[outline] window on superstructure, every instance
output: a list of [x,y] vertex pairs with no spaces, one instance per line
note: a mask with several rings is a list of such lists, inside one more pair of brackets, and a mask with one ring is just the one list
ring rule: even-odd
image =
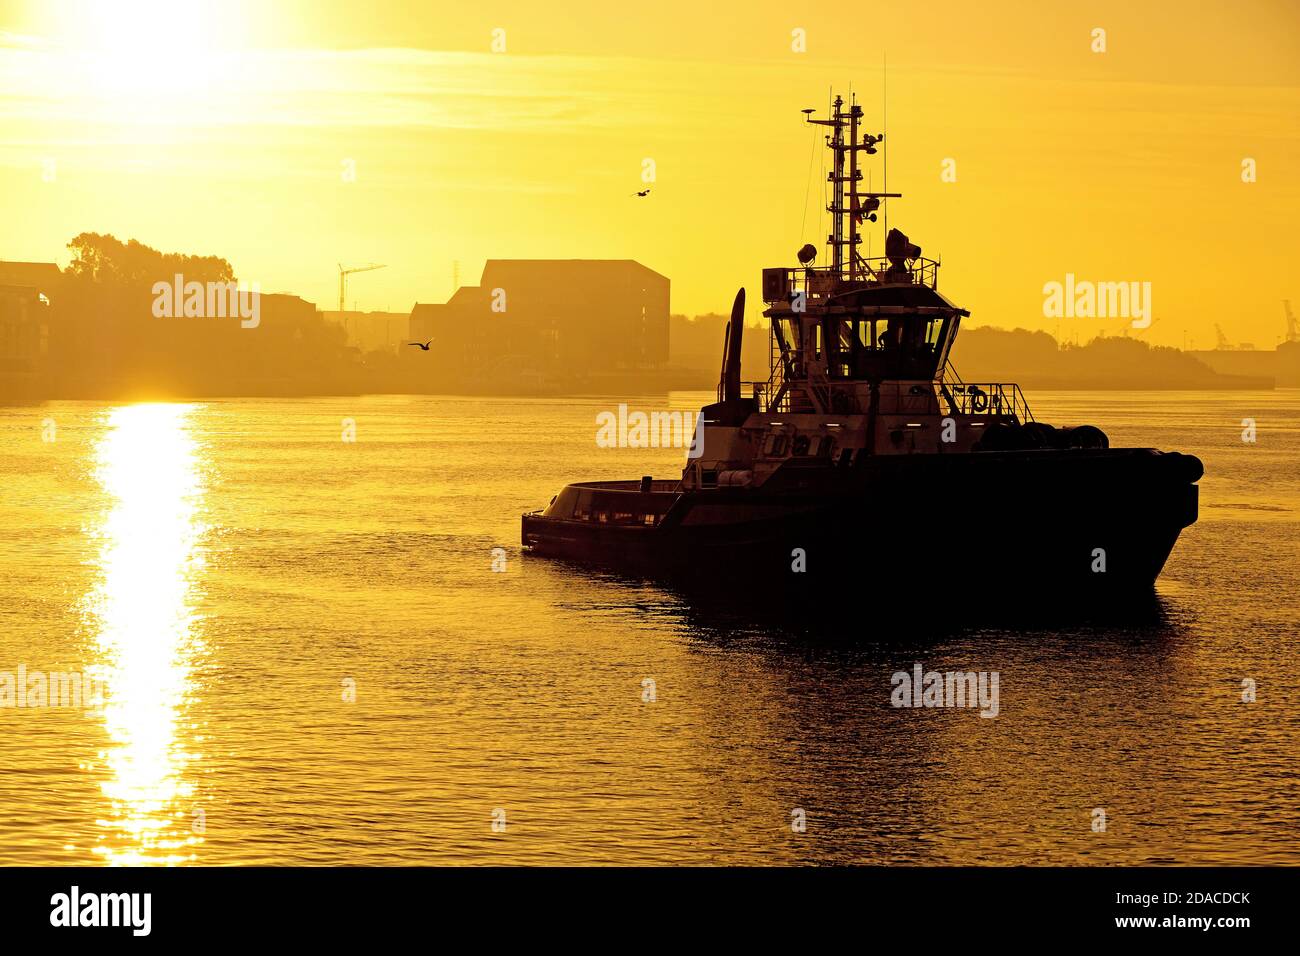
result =
[[787,437],[783,434],[776,434],[769,438],[767,446],[766,454],[771,457],[782,457],[786,454],[787,442]]

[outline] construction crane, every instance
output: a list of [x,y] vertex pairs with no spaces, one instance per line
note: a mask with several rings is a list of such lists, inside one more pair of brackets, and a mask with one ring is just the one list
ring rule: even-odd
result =
[[1286,342],[1291,343],[1300,342],[1300,330],[1297,329],[1297,321],[1292,311],[1291,307],[1290,300],[1284,300],[1284,305],[1287,325]]
[[1233,343],[1229,342],[1219,325],[1215,323],[1215,328],[1217,339],[1217,349],[1220,351],[1255,351],[1256,347],[1253,342],[1245,342]]
[[350,268],[346,268],[341,264],[338,265],[339,273],[339,312],[345,312],[346,277],[352,274],[376,270],[387,266],[384,264],[372,264]]

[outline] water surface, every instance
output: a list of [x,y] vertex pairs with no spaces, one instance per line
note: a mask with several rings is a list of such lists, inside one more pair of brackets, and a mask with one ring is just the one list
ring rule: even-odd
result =
[[[1297,544],[1300,392],[1250,393],[1038,393],[1029,396],[1040,420],[1101,425],[1116,445],[1159,446],[1197,454],[1205,461],[1201,521],[1183,534],[1150,606],[1115,621],[1066,606],[1058,618],[1026,621],[934,600],[943,616],[904,629],[872,610],[886,595],[830,594],[822,608],[774,607],[767,595],[734,594],[715,601],[520,555],[518,514],[544,504],[566,480],[677,474],[680,450],[596,448],[595,416],[620,400],[382,397],[148,405],[69,403],[0,411],[0,672],[84,672],[107,688],[103,706],[0,708],[0,864],[912,863],[1299,863],[1296,777],[1300,562]],[[1000,715],[890,707],[890,674],[919,662],[926,668],[1000,672]],[[676,393],[673,407],[698,407],[708,395]],[[1242,442],[1243,418],[1256,420],[1258,441]],[[1257,682],[1257,701],[1241,701],[1245,678]],[[1093,832],[1094,809],[1106,810],[1106,832]]]

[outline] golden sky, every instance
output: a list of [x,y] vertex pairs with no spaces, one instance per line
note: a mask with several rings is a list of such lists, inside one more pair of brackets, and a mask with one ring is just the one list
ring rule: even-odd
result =
[[[848,22],[830,4],[535,2],[486,3],[287,0],[0,0],[0,259],[67,261],[66,241],[81,231],[109,232],[169,251],[224,255],[243,279],[335,307],[338,262],[387,264],[349,282],[349,307],[407,311],[415,301],[442,301],[450,292],[453,260],[471,283],[487,257],[634,258],[672,278],[674,312],[725,311],[739,284],[756,291],[761,267],[791,264],[801,243],[824,241],[822,154],[798,110],[825,106],[830,87],[860,94],[870,129],[882,127],[882,63],[888,62],[889,189],[904,193],[889,218],[943,264],[939,287],[983,324],[1057,329],[1042,313],[1044,283],[1065,278],[1152,282],[1154,325],[1140,335],[1152,343],[1210,346],[1215,322],[1232,338],[1270,347],[1283,332],[1281,299],[1300,301],[1296,239],[1300,209],[1300,4],[1287,0],[1216,2],[954,2],[860,6]],[[1062,337],[1120,331],[1124,320],[1062,320]],[[644,158],[656,163],[651,197],[636,200]],[[1256,160],[1257,182],[1241,182],[1244,158]],[[1106,30],[1106,52],[1092,53],[1094,28]],[[956,182],[941,181],[944,159],[955,160]],[[792,50],[793,30],[806,31],[806,53]],[[491,51],[495,29],[504,30],[505,52]]]

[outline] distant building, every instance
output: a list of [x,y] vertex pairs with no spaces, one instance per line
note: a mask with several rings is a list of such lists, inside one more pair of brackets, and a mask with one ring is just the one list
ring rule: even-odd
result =
[[49,321],[48,317],[52,302],[58,299],[63,280],[62,272],[55,263],[0,262],[0,373],[10,376],[30,376],[38,372],[48,349]]
[[633,260],[487,260],[479,286],[462,287],[444,304],[417,304],[410,315],[410,339],[432,342],[439,366],[464,373],[515,373],[525,370],[559,376],[615,374],[659,369],[668,362],[670,280]]
[[62,271],[54,262],[32,262],[0,261],[0,285],[36,288],[46,295],[51,295],[61,289],[64,278]]
[[320,318],[321,314],[319,309],[314,303],[304,299],[300,296],[290,293],[259,293],[260,306],[264,315],[268,312],[298,321],[312,321]]
[[376,351],[393,351],[410,341],[411,314],[376,311],[367,312],[351,311],[326,311],[321,313],[325,321],[342,327],[347,335],[347,344],[363,352]]

